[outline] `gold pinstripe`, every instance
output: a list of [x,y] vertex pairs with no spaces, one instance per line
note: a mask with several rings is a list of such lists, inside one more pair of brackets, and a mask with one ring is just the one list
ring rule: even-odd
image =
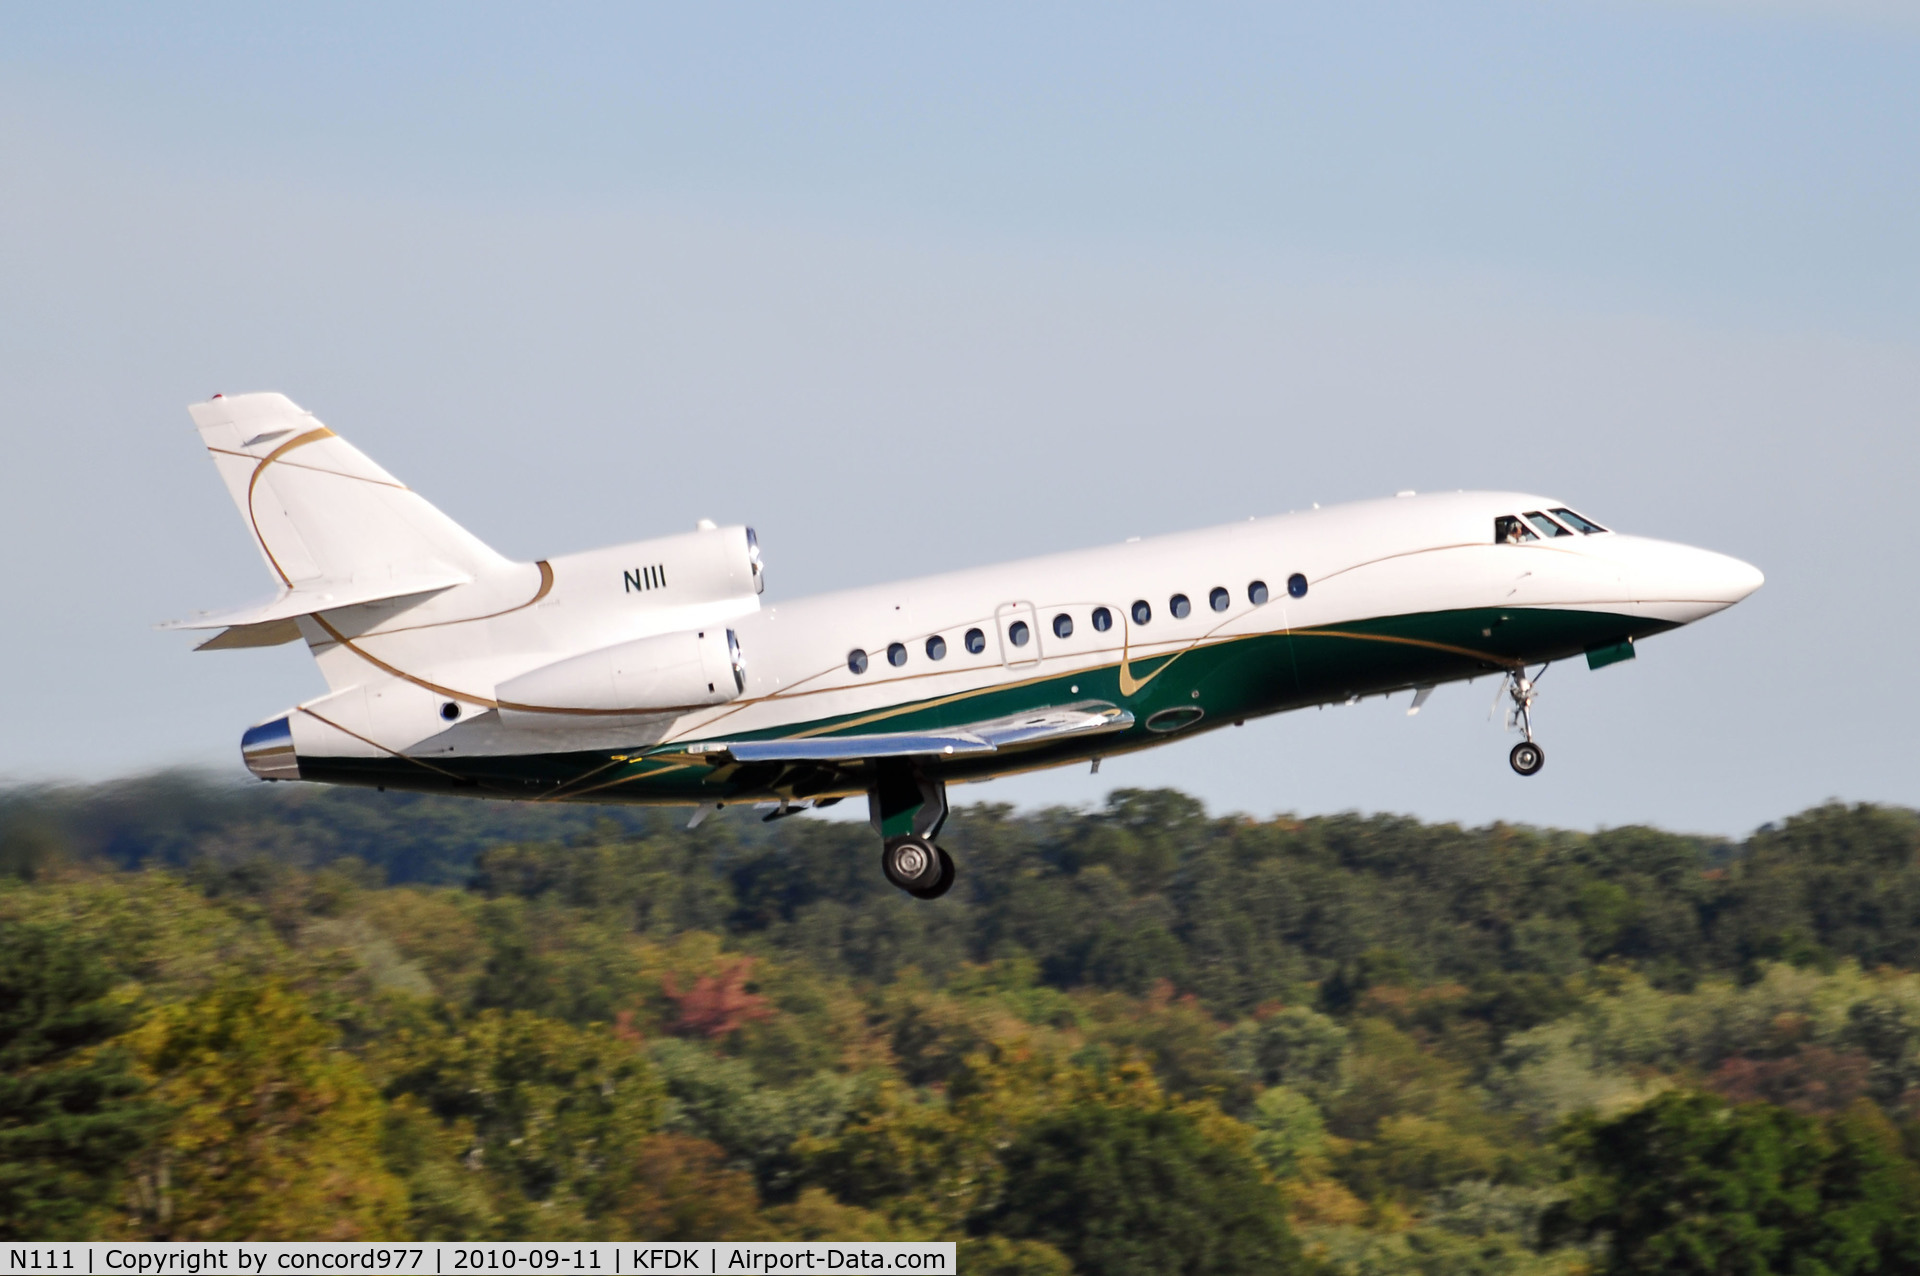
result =
[[323,426],[298,435],[277,447],[258,462],[249,479],[247,490],[247,510],[250,524],[258,542],[273,569],[285,585],[291,588],[293,583],[280,565],[259,528],[254,505],[255,489],[265,469],[290,451],[325,438],[338,437],[329,429]]

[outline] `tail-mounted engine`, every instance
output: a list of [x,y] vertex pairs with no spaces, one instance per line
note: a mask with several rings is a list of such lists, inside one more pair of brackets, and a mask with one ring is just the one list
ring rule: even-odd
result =
[[499,710],[505,722],[522,715],[650,715],[724,704],[745,691],[744,659],[735,633],[721,625],[630,640],[554,662],[503,682],[495,689]]

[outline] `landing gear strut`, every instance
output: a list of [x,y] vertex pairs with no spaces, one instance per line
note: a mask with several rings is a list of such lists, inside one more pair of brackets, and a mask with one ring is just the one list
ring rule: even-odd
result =
[[870,820],[884,840],[881,862],[883,873],[893,885],[920,899],[936,899],[950,891],[955,878],[954,864],[948,853],[932,842],[949,814],[943,781],[929,777],[911,762],[890,760],[880,764],[873,786],[868,790]]
[[1525,667],[1508,670],[1506,692],[1512,704],[1508,712],[1508,729],[1520,729],[1526,738],[1509,752],[1509,761],[1512,768],[1520,776],[1531,776],[1538,773],[1544,765],[1544,750],[1534,741],[1531,719],[1531,709],[1536,696],[1536,683],[1526,675]]

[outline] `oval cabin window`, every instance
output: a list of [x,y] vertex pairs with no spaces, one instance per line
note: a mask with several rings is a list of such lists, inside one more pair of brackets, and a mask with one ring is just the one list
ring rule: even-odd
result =
[[1190,614],[1191,606],[1189,599],[1183,594],[1174,594],[1169,601],[1169,609],[1173,617],[1177,619],[1184,619]]
[[939,661],[946,655],[947,647],[943,637],[939,635],[935,635],[928,638],[925,645],[926,653],[930,660]]
[[1072,635],[1074,628],[1073,620],[1069,614],[1062,613],[1055,616],[1052,623],[1053,631],[1058,638],[1065,639]]
[[908,655],[906,647],[902,643],[894,642],[888,648],[888,662],[895,667],[902,667],[906,664]]
[[1112,625],[1112,618],[1111,613],[1106,607],[1098,607],[1092,612],[1091,619],[1093,627],[1096,631],[1104,632],[1110,629]]
[[1015,647],[1023,647],[1030,640],[1030,627],[1023,621],[1014,621],[1008,628],[1008,638]]
[[1223,612],[1227,610],[1230,602],[1230,593],[1223,587],[1216,587],[1211,590],[1209,597],[1210,607],[1216,612]]
[[1256,580],[1250,583],[1248,587],[1249,602],[1256,606],[1261,605],[1268,601],[1269,594],[1267,585],[1264,581]]
[[1296,599],[1305,597],[1308,591],[1308,581],[1302,573],[1293,573],[1288,580],[1288,594]]
[[1147,625],[1151,620],[1152,614],[1150,605],[1144,600],[1138,600],[1131,606],[1131,615],[1133,623],[1139,625]]
[[867,653],[860,649],[855,649],[849,652],[847,660],[848,667],[853,674],[860,675],[867,671],[869,663]]
[[976,655],[981,654],[985,649],[985,641],[983,631],[977,628],[968,629],[964,637],[964,645],[967,652]]

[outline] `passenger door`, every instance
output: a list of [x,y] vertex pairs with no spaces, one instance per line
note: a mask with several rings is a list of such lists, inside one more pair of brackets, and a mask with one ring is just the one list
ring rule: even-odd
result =
[[996,625],[1003,665],[1009,668],[1036,667],[1042,660],[1040,631],[1035,607],[1030,601],[1003,603],[996,608]]

